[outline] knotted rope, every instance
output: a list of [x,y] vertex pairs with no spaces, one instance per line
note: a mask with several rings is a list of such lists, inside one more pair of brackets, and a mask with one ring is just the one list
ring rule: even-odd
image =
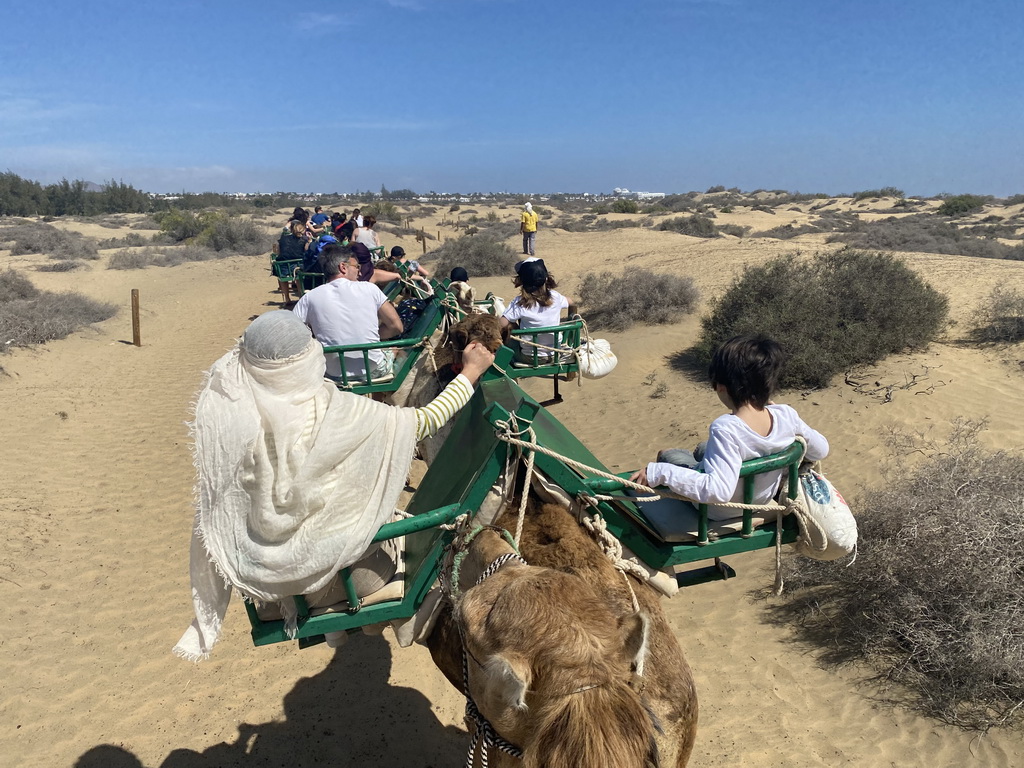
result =
[[[539,452],[582,472],[618,482],[624,486],[651,495],[632,499],[640,503],[658,501],[663,497],[676,498],[697,505],[702,502],[668,491],[657,491],[649,486],[634,482],[570,458],[538,444],[531,425],[520,431],[515,428],[515,416],[511,415],[510,422],[495,421],[495,434],[497,438],[519,448],[521,454],[524,449],[530,451],[531,458],[534,452]],[[740,502],[717,502],[716,507],[753,511],[776,512],[776,534],[775,538],[776,566],[773,594],[778,595],[782,593],[783,583],[781,567],[782,519],[785,514],[793,514],[798,522],[806,545],[821,552],[827,545],[827,538],[821,524],[809,515],[801,493],[797,493],[797,498],[791,499],[787,496],[781,504],[773,500],[763,504],[748,504]],[[815,528],[826,545],[818,546],[809,541],[803,533],[808,528]],[[598,501],[616,501],[622,498],[594,493],[588,497]],[[802,457],[806,452],[806,441],[799,435],[795,439],[803,445]],[[531,464],[526,478],[529,483],[533,470]],[[526,433],[531,439],[527,442],[518,437]],[[520,519],[525,511],[525,502],[521,502]],[[522,522],[521,518],[517,525],[517,530],[521,530]]]

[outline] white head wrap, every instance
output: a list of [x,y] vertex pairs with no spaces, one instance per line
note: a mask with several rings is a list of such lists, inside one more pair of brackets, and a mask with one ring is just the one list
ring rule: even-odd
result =
[[528,211],[532,211],[532,205],[530,202],[526,202],[528,203],[525,203],[524,208]]
[[396,408],[342,391],[324,379],[325,361],[321,348],[298,317],[284,310],[263,315],[251,324],[236,347],[213,365],[197,400],[193,430],[198,504],[192,540],[190,571],[195,619],[174,649],[178,655],[194,660],[206,657],[216,642],[233,587],[247,598],[263,602],[279,601],[288,628],[295,630],[294,605],[287,597],[321,590],[340,569],[360,560],[381,524],[391,516],[406,481],[415,446],[416,417],[413,409]]

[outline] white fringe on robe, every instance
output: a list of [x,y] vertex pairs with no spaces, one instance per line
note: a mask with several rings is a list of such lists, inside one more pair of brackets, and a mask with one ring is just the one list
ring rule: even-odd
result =
[[295,611],[290,596],[318,591],[341,569],[360,559],[380,526],[390,518],[404,486],[415,448],[416,411],[393,407],[342,391],[323,379],[324,359],[321,346],[313,338],[302,354],[274,361],[252,357],[239,345],[214,364],[198,397],[192,428],[197,475],[197,510],[190,551],[190,571],[195,619],[174,648],[176,654],[194,662],[207,657],[220,634],[232,587],[248,599],[264,603],[278,600],[289,631],[295,632]]

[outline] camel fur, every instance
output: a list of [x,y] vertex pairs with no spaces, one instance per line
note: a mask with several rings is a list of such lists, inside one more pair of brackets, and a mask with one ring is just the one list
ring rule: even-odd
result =
[[[635,612],[625,579],[565,508],[530,497],[519,550],[529,565],[511,562],[477,586],[476,578],[489,563],[512,548],[498,535],[487,530],[474,538],[461,570],[462,596],[443,610],[427,644],[437,665],[462,692],[462,639],[469,654],[469,690],[478,708],[502,737],[524,750],[522,763],[494,750],[490,756],[494,765],[523,768],[593,766],[612,768],[685,767],[693,747],[697,721],[697,700],[692,675],[652,588],[630,577],[641,610]],[[497,525],[515,530],[515,511],[498,518]]]
[[[461,369],[461,352],[473,341],[481,342],[491,353],[497,352],[508,337],[508,329],[501,326],[500,318],[486,314],[471,314],[449,329],[447,342],[436,347],[431,354],[422,355],[414,370],[414,375],[407,376],[407,382],[387,399],[391,404],[410,407],[422,407],[434,399],[458,374]],[[428,438],[420,443],[420,455],[428,465],[432,463],[451,430],[451,421],[432,438]]]

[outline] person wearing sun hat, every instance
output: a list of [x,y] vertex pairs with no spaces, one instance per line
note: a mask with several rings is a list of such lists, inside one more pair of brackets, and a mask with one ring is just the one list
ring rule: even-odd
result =
[[534,212],[531,203],[527,202],[524,206],[524,210],[521,215],[521,224],[520,229],[523,236],[523,252],[525,255],[534,256],[535,252],[535,242],[539,219],[538,214]]
[[[513,279],[513,284],[520,289],[520,294],[513,299],[501,318],[502,328],[517,322],[519,329],[542,328],[558,325],[561,320],[561,312],[569,306],[569,300],[554,289],[558,285],[542,260],[532,256],[516,263],[515,267],[516,275]],[[537,337],[536,343],[547,346],[554,346],[554,334],[545,334]],[[553,354],[550,350],[539,349],[537,360],[549,360]],[[533,349],[520,351],[520,360],[533,361]]]

